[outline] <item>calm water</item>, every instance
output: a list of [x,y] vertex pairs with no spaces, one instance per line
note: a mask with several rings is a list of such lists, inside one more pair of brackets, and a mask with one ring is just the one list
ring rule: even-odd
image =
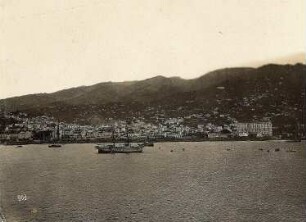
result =
[[[203,142],[201,143],[158,143],[154,147],[146,148],[142,154],[98,154],[91,144],[84,144],[64,145],[61,149],[49,148],[45,145],[29,145],[22,148],[16,148],[12,146],[0,146],[0,201],[1,210],[7,221],[169,221],[306,221],[306,166],[305,143],[265,142]],[[274,152],[275,148],[280,148],[280,152]],[[291,149],[297,152],[286,152]]]

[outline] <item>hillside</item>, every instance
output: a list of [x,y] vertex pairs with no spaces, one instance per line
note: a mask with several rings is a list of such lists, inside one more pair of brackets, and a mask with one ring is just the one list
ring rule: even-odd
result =
[[[306,66],[301,64],[291,65],[278,65],[270,64],[257,68],[228,68],[214,71],[195,79],[187,80],[176,77],[168,78],[159,76],[141,81],[122,82],[118,83],[110,82],[100,83],[95,85],[78,87],[64,90],[49,94],[36,94],[0,100],[1,109],[8,112],[17,110],[25,112],[33,116],[38,115],[45,115],[54,116],[63,121],[85,123],[99,123],[108,118],[119,119],[124,119],[128,117],[142,117],[149,121],[156,122],[160,118],[167,117],[188,116],[189,124],[213,122],[223,124],[234,120],[241,121],[258,121],[269,118],[276,127],[276,131],[285,132],[293,128],[297,122],[302,123],[303,107],[305,96]],[[191,117],[195,114],[203,114],[202,117]]]

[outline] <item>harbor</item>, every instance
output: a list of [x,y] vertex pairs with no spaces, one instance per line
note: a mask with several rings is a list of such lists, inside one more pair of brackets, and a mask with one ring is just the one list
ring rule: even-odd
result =
[[0,145],[0,170],[1,206],[3,214],[7,221],[150,221],[305,221],[305,217],[306,175],[305,170],[306,164],[305,141],[298,143],[288,143],[284,141],[219,141],[217,142],[179,142],[155,143],[153,147],[145,147],[142,153],[126,155],[122,154],[106,155],[99,155],[94,148],[94,144],[66,144],[59,148],[50,149],[46,144],[26,145],[21,148]]

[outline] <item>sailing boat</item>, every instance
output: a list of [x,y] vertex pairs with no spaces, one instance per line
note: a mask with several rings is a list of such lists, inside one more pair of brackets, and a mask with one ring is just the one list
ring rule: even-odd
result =
[[151,141],[150,140],[148,135],[146,142],[145,141],[144,145],[147,146],[153,147],[154,145],[155,144]]
[[94,147],[98,150],[98,153],[139,153],[143,152],[144,144],[142,143],[130,143],[129,138],[127,125],[126,124],[127,141],[124,143],[119,143],[115,141],[115,132],[113,127],[113,130],[112,135],[113,143],[104,143],[98,144]]
[[300,126],[298,122],[296,125],[295,136],[294,134],[294,139],[290,140],[287,140],[287,142],[301,142],[300,130]]
[[58,141],[59,141],[59,122],[58,120],[57,128],[57,132],[56,133],[57,137],[53,144],[49,144],[48,147],[53,148],[58,148],[62,146],[61,144],[55,142]]

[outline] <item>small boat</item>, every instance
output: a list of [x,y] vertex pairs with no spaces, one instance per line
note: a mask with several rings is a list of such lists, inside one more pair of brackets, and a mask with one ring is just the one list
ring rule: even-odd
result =
[[296,152],[296,150],[290,149],[285,152]]
[[47,146],[50,148],[58,148],[63,146],[60,144],[51,144]]
[[144,143],[145,146],[149,147],[153,147],[154,145],[154,144],[150,139],[148,135],[147,138],[145,142]]
[[17,145],[16,148],[20,148],[24,146],[22,145]]
[[148,141],[144,143],[145,146],[152,147],[154,146],[154,143],[152,142],[148,142]]

